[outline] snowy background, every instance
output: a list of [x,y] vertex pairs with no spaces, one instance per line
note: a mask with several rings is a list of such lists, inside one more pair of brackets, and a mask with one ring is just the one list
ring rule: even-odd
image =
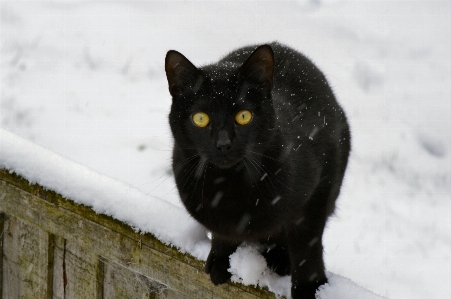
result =
[[[249,44],[278,40],[303,52],[324,71],[348,115],[352,131],[353,151],[335,217],[330,220],[324,237],[326,267],[331,272],[348,278],[363,288],[392,299],[451,298],[451,1],[344,1],[204,2],[138,2],[9,1],[0,2],[1,33],[0,130],[0,164],[93,207],[98,211],[112,215],[143,231],[150,231],[200,258],[205,258],[210,248],[205,234],[181,208],[170,169],[172,141],[167,119],[170,101],[164,70],[164,59],[167,49],[177,49],[197,65],[214,62],[234,48]],[[145,215],[179,217],[182,227],[157,227],[161,222]],[[255,283],[255,274],[241,273],[253,267],[236,268],[234,273],[246,282]],[[286,294],[286,278],[267,282],[275,290]],[[331,275],[331,286],[345,283],[345,279]],[[337,289],[323,289],[322,298],[339,298],[327,294]],[[106,186],[115,186],[116,194],[106,194]],[[245,252],[258,263],[259,256],[251,252]],[[351,298],[374,298],[366,293]],[[231,265],[240,264],[238,254]],[[20,136],[32,142],[28,143],[14,135]]]

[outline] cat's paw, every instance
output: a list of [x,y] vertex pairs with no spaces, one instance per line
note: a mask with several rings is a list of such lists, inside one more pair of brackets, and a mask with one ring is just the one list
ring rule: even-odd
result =
[[268,267],[274,271],[277,274],[281,276],[289,275],[291,267],[288,253],[286,250],[279,247],[277,247],[269,251],[264,252],[263,255],[265,258],[267,262]]
[[220,258],[216,257],[212,254],[210,254],[208,258],[206,263],[205,270],[207,274],[210,274],[211,281],[216,285],[225,283],[230,279],[231,275],[231,274],[228,270],[230,266],[229,258],[227,257],[222,257]]
[[292,284],[291,294],[292,298],[293,299],[316,299],[315,295],[319,287],[324,284],[327,283],[327,279],[322,279],[322,280],[304,284]]

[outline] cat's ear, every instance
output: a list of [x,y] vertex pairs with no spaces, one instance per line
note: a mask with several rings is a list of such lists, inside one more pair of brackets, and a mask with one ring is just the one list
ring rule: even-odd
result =
[[165,69],[171,95],[175,96],[183,94],[187,90],[195,88],[196,84],[199,79],[200,75],[199,71],[185,56],[178,52],[173,50],[167,52],[165,60]]
[[271,88],[273,84],[274,60],[274,54],[272,48],[268,45],[262,45],[257,48],[244,63],[240,68],[238,76],[239,80],[253,84],[255,84],[265,88]]

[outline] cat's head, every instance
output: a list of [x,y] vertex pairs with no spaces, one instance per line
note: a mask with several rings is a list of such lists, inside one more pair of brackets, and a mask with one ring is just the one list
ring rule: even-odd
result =
[[165,68],[169,86],[169,90],[173,98],[169,120],[174,139],[179,148],[192,155],[197,155],[221,168],[229,168],[237,164],[253,151],[260,151],[268,142],[272,136],[276,117],[272,103],[271,92],[273,83],[274,61],[274,55],[270,45],[264,45],[257,48],[242,65],[227,60],[219,63],[199,68],[195,67],[187,58],[178,52],[172,50],[167,53],[165,63]]

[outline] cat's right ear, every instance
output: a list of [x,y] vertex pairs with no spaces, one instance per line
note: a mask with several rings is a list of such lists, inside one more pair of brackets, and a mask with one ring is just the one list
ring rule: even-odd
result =
[[173,50],[167,52],[165,60],[165,69],[168,82],[169,86],[169,91],[173,97],[182,95],[184,93],[189,90],[193,90],[195,88],[200,77],[200,72],[185,56],[178,52]]
[[242,80],[247,82],[253,84],[266,88],[271,88],[273,84],[274,60],[274,54],[271,46],[267,45],[262,45],[257,48],[244,63],[240,69],[238,77]]

